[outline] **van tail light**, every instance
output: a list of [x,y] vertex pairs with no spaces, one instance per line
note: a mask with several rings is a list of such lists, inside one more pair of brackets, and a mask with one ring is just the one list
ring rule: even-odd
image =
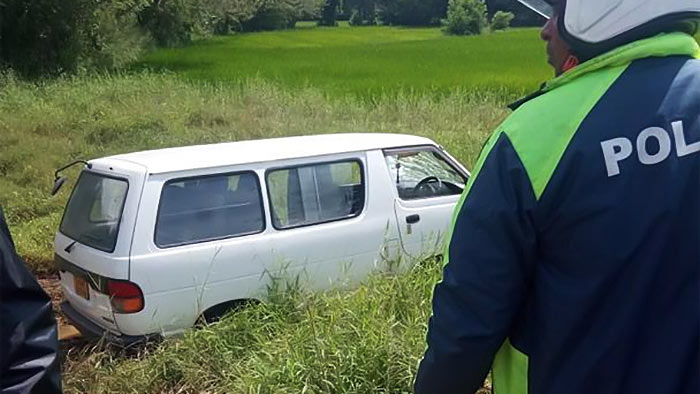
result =
[[108,279],[107,284],[107,294],[109,295],[112,307],[116,313],[124,313],[122,314],[136,313],[140,311],[144,308],[144,300],[142,290],[133,282]]

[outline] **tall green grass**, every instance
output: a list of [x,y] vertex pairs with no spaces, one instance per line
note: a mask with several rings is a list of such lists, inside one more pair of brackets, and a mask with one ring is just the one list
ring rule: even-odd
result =
[[[40,274],[52,272],[53,237],[61,218],[61,214],[72,185],[68,184],[57,197],[50,197],[54,169],[75,159],[88,159],[126,152],[183,145],[309,134],[347,132],[388,132],[418,134],[432,138],[445,146],[459,159],[467,164],[473,161],[486,135],[507,114],[503,98],[493,95],[458,91],[438,99],[428,96],[401,95],[370,101],[352,96],[329,98],[317,88],[289,89],[264,80],[249,80],[237,83],[192,83],[172,75],[139,73],[131,75],[92,76],[61,79],[39,83],[22,82],[10,76],[0,77],[0,204],[5,208],[20,254],[26,258],[34,272]],[[74,180],[78,169],[67,172]]]
[[355,28],[346,27],[305,29],[237,35],[204,40],[186,48],[157,50],[146,56],[141,66],[171,70],[188,79],[210,81],[240,81],[253,76],[293,88],[314,87],[331,96],[343,96],[349,94],[365,98],[373,98],[400,93],[421,96],[428,94],[440,95],[463,91],[493,92],[514,97],[535,89],[551,75],[544,52],[544,44],[539,38],[538,29],[516,29],[480,36],[463,37],[445,36],[438,28],[403,28],[378,26]]
[[[0,203],[7,213],[20,254],[26,257],[35,273],[51,272],[52,242],[69,190],[53,198],[48,195],[53,181],[53,169],[73,159],[98,157],[122,152],[182,145],[280,136],[338,132],[399,132],[423,135],[438,141],[466,165],[473,163],[485,137],[508,113],[503,104],[549,76],[535,30],[517,30],[482,37],[462,38],[441,37],[436,29],[403,29],[376,27],[357,29],[309,29],[212,39],[185,49],[155,52],[144,63],[150,67],[174,70],[169,74],[145,72],[119,75],[94,75],[34,83],[22,82],[9,75],[0,76]],[[377,274],[356,290],[313,294],[298,292],[273,292],[272,301],[226,317],[221,323],[188,333],[182,338],[144,349],[136,356],[101,348],[71,351],[64,366],[64,382],[67,393],[149,392],[180,393],[326,393],[409,392],[417,362],[422,353],[431,289],[440,276],[440,264],[425,262],[405,275]]]
[[323,294],[307,294],[297,291],[273,291],[270,303],[253,306],[226,317],[220,323],[189,332],[181,339],[169,341],[131,357],[123,357],[113,350],[93,348],[70,354],[66,365],[64,385],[67,393],[368,393],[409,393],[419,360],[425,348],[425,332],[430,310],[430,293],[440,274],[440,264],[434,261],[425,261],[405,275],[376,274],[363,285],[351,291],[334,291]]

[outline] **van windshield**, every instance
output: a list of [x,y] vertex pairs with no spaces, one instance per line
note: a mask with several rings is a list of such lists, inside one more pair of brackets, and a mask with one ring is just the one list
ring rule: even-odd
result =
[[92,172],[84,171],[81,175],[70,198],[59,230],[65,235],[82,244],[110,253],[114,251],[124,204],[128,188],[127,180],[103,176]]

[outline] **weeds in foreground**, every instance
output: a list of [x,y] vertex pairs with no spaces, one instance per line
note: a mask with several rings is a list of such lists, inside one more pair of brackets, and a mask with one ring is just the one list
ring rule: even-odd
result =
[[149,392],[314,393],[331,393],[410,392],[418,361],[424,350],[424,336],[430,310],[429,298],[440,273],[440,263],[434,260],[425,260],[402,275],[378,272],[363,285],[353,290],[338,290],[316,295],[301,291],[295,286],[272,286],[268,302],[251,306],[225,316],[217,323],[189,331],[181,338],[167,340],[155,347],[144,348],[140,353],[128,355],[104,348],[84,349],[82,353],[68,355],[64,372],[66,392]]

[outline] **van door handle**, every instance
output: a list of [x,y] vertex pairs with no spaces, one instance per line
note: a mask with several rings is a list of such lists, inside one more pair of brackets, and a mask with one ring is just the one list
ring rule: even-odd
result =
[[414,224],[419,222],[420,220],[420,216],[417,214],[413,214],[415,215],[410,215],[406,217],[406,223],[409,224]]

